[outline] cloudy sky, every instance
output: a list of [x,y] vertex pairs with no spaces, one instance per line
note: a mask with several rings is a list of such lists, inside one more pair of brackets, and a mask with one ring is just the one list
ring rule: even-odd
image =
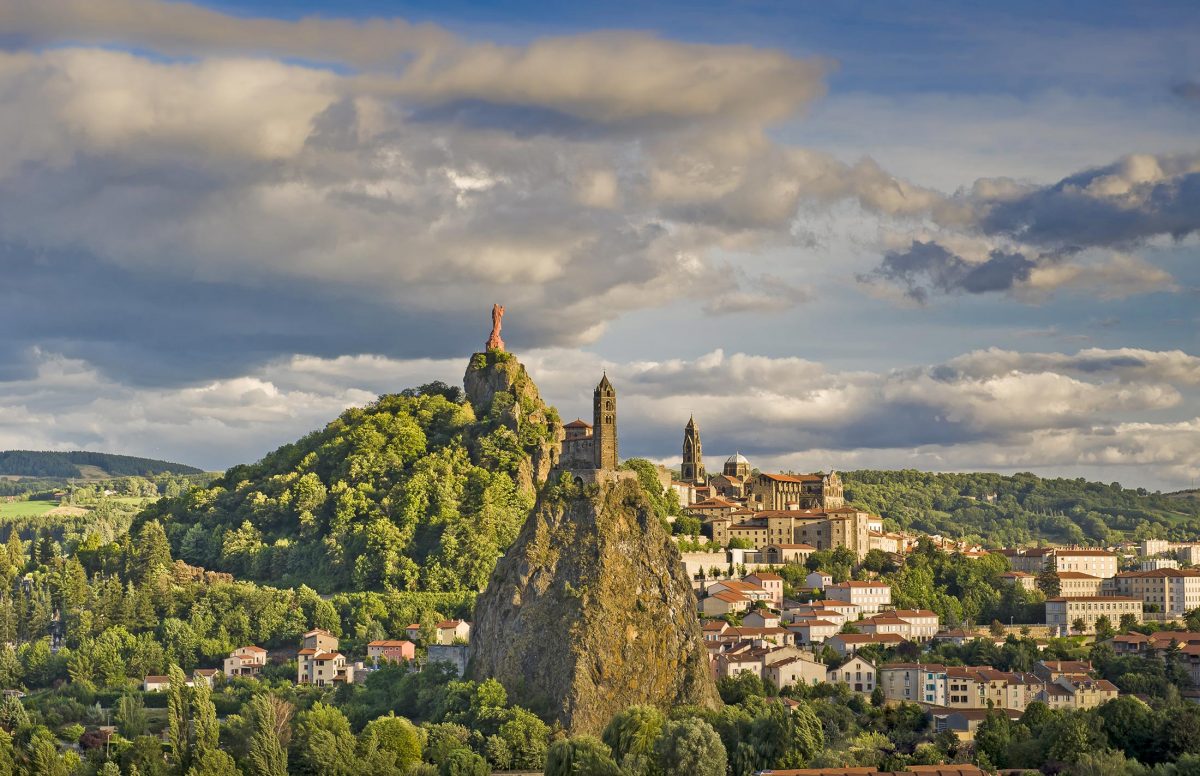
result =
[[688,413],[697,415],[711,464],[738,449],[763,468],[912,467],[940,470],[1029,470],[1174,490],[1200,478],[1200,7],[1193,3],[963,3],[619,2],[592,4],[266,0],[194,4],[149,0],[0,0],[0,448],[92,449],[169,458],[214,469],[252,459],[378,394],[435,379],[459,382],[467,358],[486,338],[492,301],[506,304],[505,338],[564,416],[586,415],[602,367],[619,389],[622,453],[675,462]]

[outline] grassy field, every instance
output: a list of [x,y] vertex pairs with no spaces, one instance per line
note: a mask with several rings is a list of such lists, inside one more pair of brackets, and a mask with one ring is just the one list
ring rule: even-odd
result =
[[16,501],[14,502],[0,502],[0,518],[9,517],[29,517],[42,515],[59,505],[55,502],[49,501]]

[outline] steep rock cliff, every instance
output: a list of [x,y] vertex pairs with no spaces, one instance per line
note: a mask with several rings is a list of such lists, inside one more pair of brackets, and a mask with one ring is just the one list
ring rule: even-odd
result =
[[498,564],[483,595],[478,599],[472,635],[471,671],[474,677],[499,679],[513,700],[559,720],[572,732],[598,733],[614,714],[633,704],[651,704],[664,708],[679,704],[718,704],[701,638],[694,594],[682,568],[678,551],[660,524],[636,481],[627,479],[582,489],[556,484],[547,487],[513,546]]
[[558,458],[564,433],[562,424],[555,410],[544,403],[536,386],[521,363],[511,354],[504,351],[491,350],[473,355],[464,376],[464,389],[477,417],[507,427],[515,434],[528,458],[521,461],[517,475],[517,484],[531,495],[547,478]]

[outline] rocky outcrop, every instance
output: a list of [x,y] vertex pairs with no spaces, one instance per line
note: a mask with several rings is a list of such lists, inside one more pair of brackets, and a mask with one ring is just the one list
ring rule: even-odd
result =
[[500,561],[476,607],[471,643],[471,672],[477,679],[495,678],[505,686],[511,699],[561,723],[571,732],[599,733],[615,713],[635,703],[666,707],[682,704],[714,705],[718,703],[701,638],[694,594],[682,567],[678,550],[659,522],[636,480],[622,480],[583,490],[557,483],[546,488],[513,546]]
[[508,427],[516,434],[529,458],[521,462],[517,477],[517,485],[531,494],[545,481],[558,459],[564,434],[562,424],[555,410],[544,403],[536,386],[522,365],[513,355],[499,349],[472,355],[464,377],[464,389],[477,417]]

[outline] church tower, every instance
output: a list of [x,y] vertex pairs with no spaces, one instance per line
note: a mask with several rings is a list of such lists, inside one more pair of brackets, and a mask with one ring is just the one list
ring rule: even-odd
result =
[[681,477],[682,481],[698,485],[707,484],[706,475],[702,459],[702,449],[700,435],[693,415],[686,426],[682,450],[683,452],[683,461],[681,469]]
[[594,414],[593,435],[594,465],[596,469],[607,470],[616,470],[618,465],[618,457],[616,427],[616,399],[615,390],[605,374],[594,392]]

